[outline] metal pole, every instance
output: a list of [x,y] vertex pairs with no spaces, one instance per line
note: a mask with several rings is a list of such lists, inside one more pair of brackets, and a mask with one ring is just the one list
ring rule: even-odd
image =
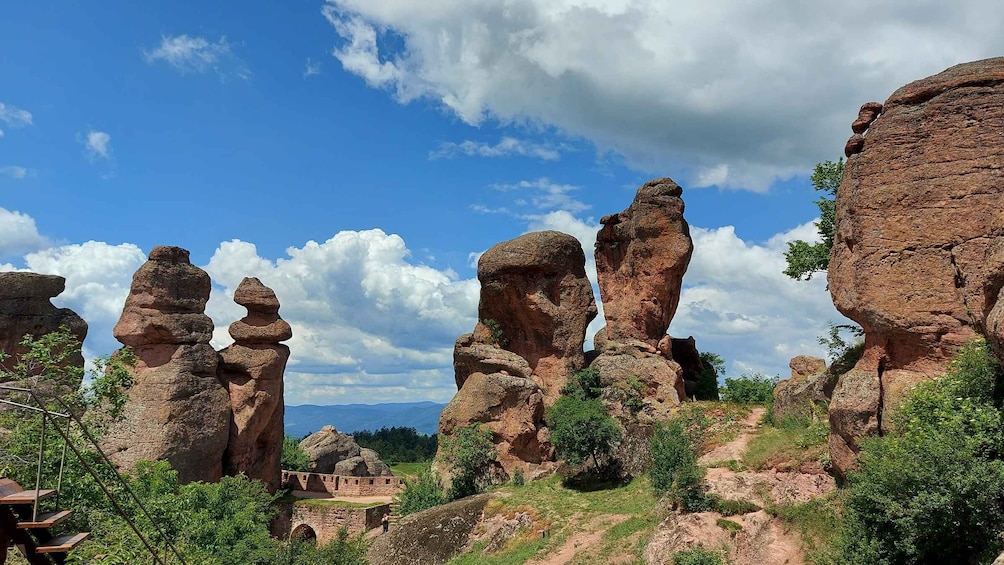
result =
[[45,443],[46,428],[47,418],[43,412],[42,419],[42,423],[39,446],[37,469],[35,489],[35,499],[33,509],[33,522],[38,522],[39,497],[41,485],[41,480],[43,459]]
[[[62,490],[62,483],[64,472],[66,459],[68,438],[70,435],[70,425],[72,421],[67,417],[66,428],[66,436],[64,436],[57,485],[54,507],[58,510],[59,508],[59,500]],[[58,422],[54,421],[54,425],[58,425]]]

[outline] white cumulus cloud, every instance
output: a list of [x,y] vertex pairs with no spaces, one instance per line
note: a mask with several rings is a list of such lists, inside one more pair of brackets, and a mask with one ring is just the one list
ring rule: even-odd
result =
[[[0,102],[0,121],[10,127],[19,127],[32,125],[33,121],[32,114],[25,110]],[[2,135],[2,130],[0,130],[0,135]]]
[[23,179],[27,176],[29,172],[27,168],[19,166],[2,166],[0,169],[0,174],[8,176],[15,179]]
[[679,0],[515,0],[504,2],[477,0],[327,0],[322,11],[339,39],[332,53],[345,69],[404,104],[419,99],[433,100],[472,126],[491,121],[505,125],[550,126],[572,136],[590,139],[600,150],[620,152],[638,169],[663,171],[668,161],[682,171],[687,184],[765,190],[773,180],[807,172],[816,162],[838,156],[860,103],[884,99],[897,87],[960,62],[998,55],[1004,50],[1004,13],[993,0],[964,0],[953,3],[849,0],[838,11],[830,4],[780,0],[770,2]]
[[40,234],[36,225],[34,218],[21,212],[8,210],[0,207],[0,258],[7,257],[12,257],[44,248],[50,245],[49,240]]

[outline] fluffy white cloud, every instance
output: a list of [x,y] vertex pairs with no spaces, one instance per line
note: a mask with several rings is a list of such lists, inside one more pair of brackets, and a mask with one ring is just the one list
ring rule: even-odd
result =
[[835,10],[830,4],[777,0],[771,2],[678,0],[513,0],[505,3],[486,0],[327,0],[322,11],[342,40],[332,52],[346,70],[363,78],[372,87],[388,90],[402,104],[421,98],[437,101],[472,126],[492,119],[504,124],[546,124],[593,141],[600,149],[622,152],[637,168],[665,170],[667,160],[689,166],[686,183],[764,190],[773,180],[808,171],[815,162],[838,155],[860,103],[884,99],[897,87],[960,62],[999,55],[1004,48],[1004,14],[992,0],[966,0],[950,3],[851,0]]
[[532,157],[550,161],[557,160],[561,157],[560,149],[550,144],[542,144],[512,137],[504,136],[495,144],[466,140],[460,143],[446,142],[441,143],[438,149],[430,153],[430,159],[451,158],[463,155],[473,157],[484,157],[488,158],[518,156]]
[[8,176],[15,179],[22,179],[26,177],[29,172],[27,168],[19,166],[2,166],[0,169],[0,174]]
[[452,378],[452,344],[458,335],[473,328],[476,317],[479,288],[476,280],[460,280],[455,273],[411,263],[409,250],[401,238],[378,230],[340,232],[324,243],[309,242],[301,248],[287,248],[287,257],[273,261],[259,256],[253,244],[236,240],[221,244],[205,268],[224,292],[215,292],[207,310],[218,326],[214,342],[219,348],[230,342],[225,326],[245,313],[230,298],[244,276],[256,276],[275,290],[282,304],[281,316],[292,324],[294,336],[289,343],[292,353],[287,381],[289,403],[318,402],[315,396],[340,395],[338,402],[374,402],[384,399],[449,399],[456,390]]
[[0,257],[11,257],[20,255],[24,253],[38,250],[50,245],[50,241],[39,233],[34,218],[26,214],[16,211],[11,211],[0,207]]
[[817,337],[826,334],[828,322],[840,323],[844,319],[834,308],[826,287],[825,274],[808,281],[795,281],[782,274],[785,264],[783,255],[787,242],[797,239],[816,241],[817,235],[813,223],[809,222],[777,235],[762,244],[750,243],[738,237],[732,225],[713,229],[691,228],[695,251],[685,278],[679,309],[669,332],[678,337],[695,336],[699,349],[717,352],[729,362],[728,374],[734,377],[747,370],[788,378],[787,363],[791,357],[802,354],[825,356],[826,350],[815,341]]
[[83,145],[87,156],[91,158],[98,158],[107,159],[111,157],[110,134],[101,131],[89,130],[87,134],[79,137],[80,141]]
[[215,72],[223,79],[234,77],[249,81],[251,73],[244,63],[237,58],[232,51],[232,46],[224,35],[214,43],[204,37],[193,37],[186,34],[174,36],[162,35],[160,44],[152,50],[144,50],[144,56],[147,62],[151,64],[162,61],[181,74]]

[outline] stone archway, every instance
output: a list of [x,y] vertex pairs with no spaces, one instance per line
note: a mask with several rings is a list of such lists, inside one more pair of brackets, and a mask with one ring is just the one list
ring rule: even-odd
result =
[[314,529],[310,525],[303,523],[296,526],[292,531],[290,535],[290,540],[297,540],[305,542],[316,542],[317,538],[317,535]]

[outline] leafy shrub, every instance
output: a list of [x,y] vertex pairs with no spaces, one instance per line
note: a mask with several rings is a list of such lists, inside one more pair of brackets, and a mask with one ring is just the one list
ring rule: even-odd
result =
[[725,565],[721,553],[712,551],[699,547],[698,548],[676,552],[672,557],[673,565]]
[[547,411],[547,421],[551,434],[551,440],[555,447],[557,455],[571,465],[577,465],[591,458],[596,472],[600,470],[599,457],[610,454],[623,438],[618,424],[607,414],[602,402],[597,399],[582,399],[576,396],[563,396]]
[[701,486],[701,481],[706,471],[697,464],[697,458],[692,441],[683,424],[678,419],[665,424],[657,424],[649,445],[652,462],[650,477],[652,486],[658,494],[669,496],[687,510],[694,511],[707,509],[710,504]]
[[406,481],[403,488],[397,495],[395,501],[395,507],[401,516],[421,511],[447,502],[442,486],[437,475],[432,472],[430,468],[426,468],[413,480]]
[[863,441],[859,472],[850,473],[844,525],[838,541],[836,562],[849,564],[966,563],[988,562],[999,552],[1004,521],[1004,425],[996,398],[1002,370],[984,341],[974,341],[963,348],[942,379],[917,385],[892,416],[893,433]]
[[284,436],[281,455],[281,466],[283,470],[302,472],[309,471],[310,458],[300,447],[299,442],[295,437],[288,434]]
[[725,530],[733,533],[742,530],[742,526],[738,523],[724,518],[720,518],[716,520],[716,525],[721,528]]
[[750,501],[740,500],[722,499],[712,496],[708,496],[713,502],[713,509],[724,516],[743,515],[760,510],[760,507]]
[[773,391],[778,381],[778,377],[769,377],[756,373],[751,373],[735,379],[726,379],[724,389],[722,393],[722,401],[746,404],[770,404],[773,400]]
[[564,386],[560,392],[564,396],[582,400],[596,399],[600,397],[602,388],[599,371],[591,366],[576,373]]
[[491,479],[489,475],[490,465],[496,456],[496,452],[490,431],[478,425],[472,425],[455,429],[451,437],[442,436],[443,459],[451,468],[451,482],[447,498],[454,500],[482,492],[488,487]]
[[696,400],[711,400],[715,401],[719,400],[720,396],[718,381],[718,377],[725,374],[725,360],[720,356],[711,352],[701,352],[700,357],[703,369],[701,373],[698,377],[697,386],[694,396]]
[[499,347],[505,347],[508,343],[509,340],[504,336],[504,333],[499,323],[495,319],[484,319],[483,323],[489,332],[489,344]]
[[523,486],[525,483],[525,479],[523,471],[521,468],[517,468],[514,472],[511,479],[514,486]]

